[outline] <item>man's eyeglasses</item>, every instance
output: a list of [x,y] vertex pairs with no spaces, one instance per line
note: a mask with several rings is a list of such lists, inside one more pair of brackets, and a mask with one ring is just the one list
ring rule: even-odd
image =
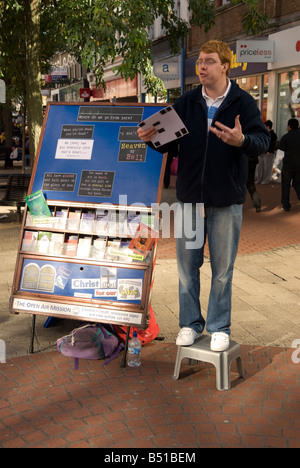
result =
[[208,59],[204,60],[198,59],[196,62],[197,67],[202,66],[203,66],[203,65],[207,67],[212,66],[218,63],[221,63],[219,62],[218,62],[213,59]]

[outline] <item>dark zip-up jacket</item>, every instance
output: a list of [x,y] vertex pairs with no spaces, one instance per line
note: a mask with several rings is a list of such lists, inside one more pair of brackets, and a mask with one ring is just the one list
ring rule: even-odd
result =
[[270,138],[271,138],[269,147],[267,152],[272,153],[276,152],[275,151],[275,148],[277,140],[277,136],[275,132],[272,130],[270,130]]
[[290,131],[281,137],[279,148],[285,153],[283,160],[283,167],[293,171],[300,170],[300,129],[297,128]]
[[202,95],[202,85],[178,98],[173,106],[190,133],[179,140],[157,148],[159,152],[169,152],[173,145],[179,143],[179,149],[177,187],[177,199],[184,203],[203,203],[207,206],[219,207],[244,203],[246,196],[246,184],[248,173],[248,158],[254,158],[266,152],[269,146],[270,136],[261,119],[260,112],[253,98],[239,87],[235,82],[231,82],[231,87],[228,94],[215,114],[212,124],[217,120],[232,129],[235,125],[235,119],[238,114],[245,138],[243,145],[239,148],[226,144],[207,129],[207,107],[206,102]]

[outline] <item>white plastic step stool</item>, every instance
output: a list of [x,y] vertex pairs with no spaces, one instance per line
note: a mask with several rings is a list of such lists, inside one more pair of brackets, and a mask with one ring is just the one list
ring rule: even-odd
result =
[[182,359],[187,358],[193,360],[212,363],[216,369],[216,388],[221,391],[230,389],[231,385],[230,369],[233,361],[236,360],[239,377],[243,377],[240,345],[234,341],[230,341],[230,346],[226,351],[220,352],[211,351],[210,346],[211,336],[203,335],[190,346],[178,346],[177,354],[173,378],[177,380],[179,376],[181,363]]

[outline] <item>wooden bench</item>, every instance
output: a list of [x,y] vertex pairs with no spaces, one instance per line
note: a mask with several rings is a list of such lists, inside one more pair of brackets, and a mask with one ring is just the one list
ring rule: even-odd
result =
[[25,198],[27,194],[30,181],[30,175],[22,174],[18,174],[14,175],[10,175],[7,182],[6,186],[2,186],[0,193],[0,206],[16,206],[19,218],[19,221],[21,221],[21,207],[25,205]]

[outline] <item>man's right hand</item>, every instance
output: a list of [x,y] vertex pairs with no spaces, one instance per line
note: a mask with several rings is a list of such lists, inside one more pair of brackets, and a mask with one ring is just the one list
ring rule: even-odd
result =
[[144,130],[141,128],[140,127],[137,131],[137,133],[139,137],[142,141],[147,142],[151,141],[153,137],[157,134],[157,131],[155,127],[150,127],[149,129],[145,130]]

